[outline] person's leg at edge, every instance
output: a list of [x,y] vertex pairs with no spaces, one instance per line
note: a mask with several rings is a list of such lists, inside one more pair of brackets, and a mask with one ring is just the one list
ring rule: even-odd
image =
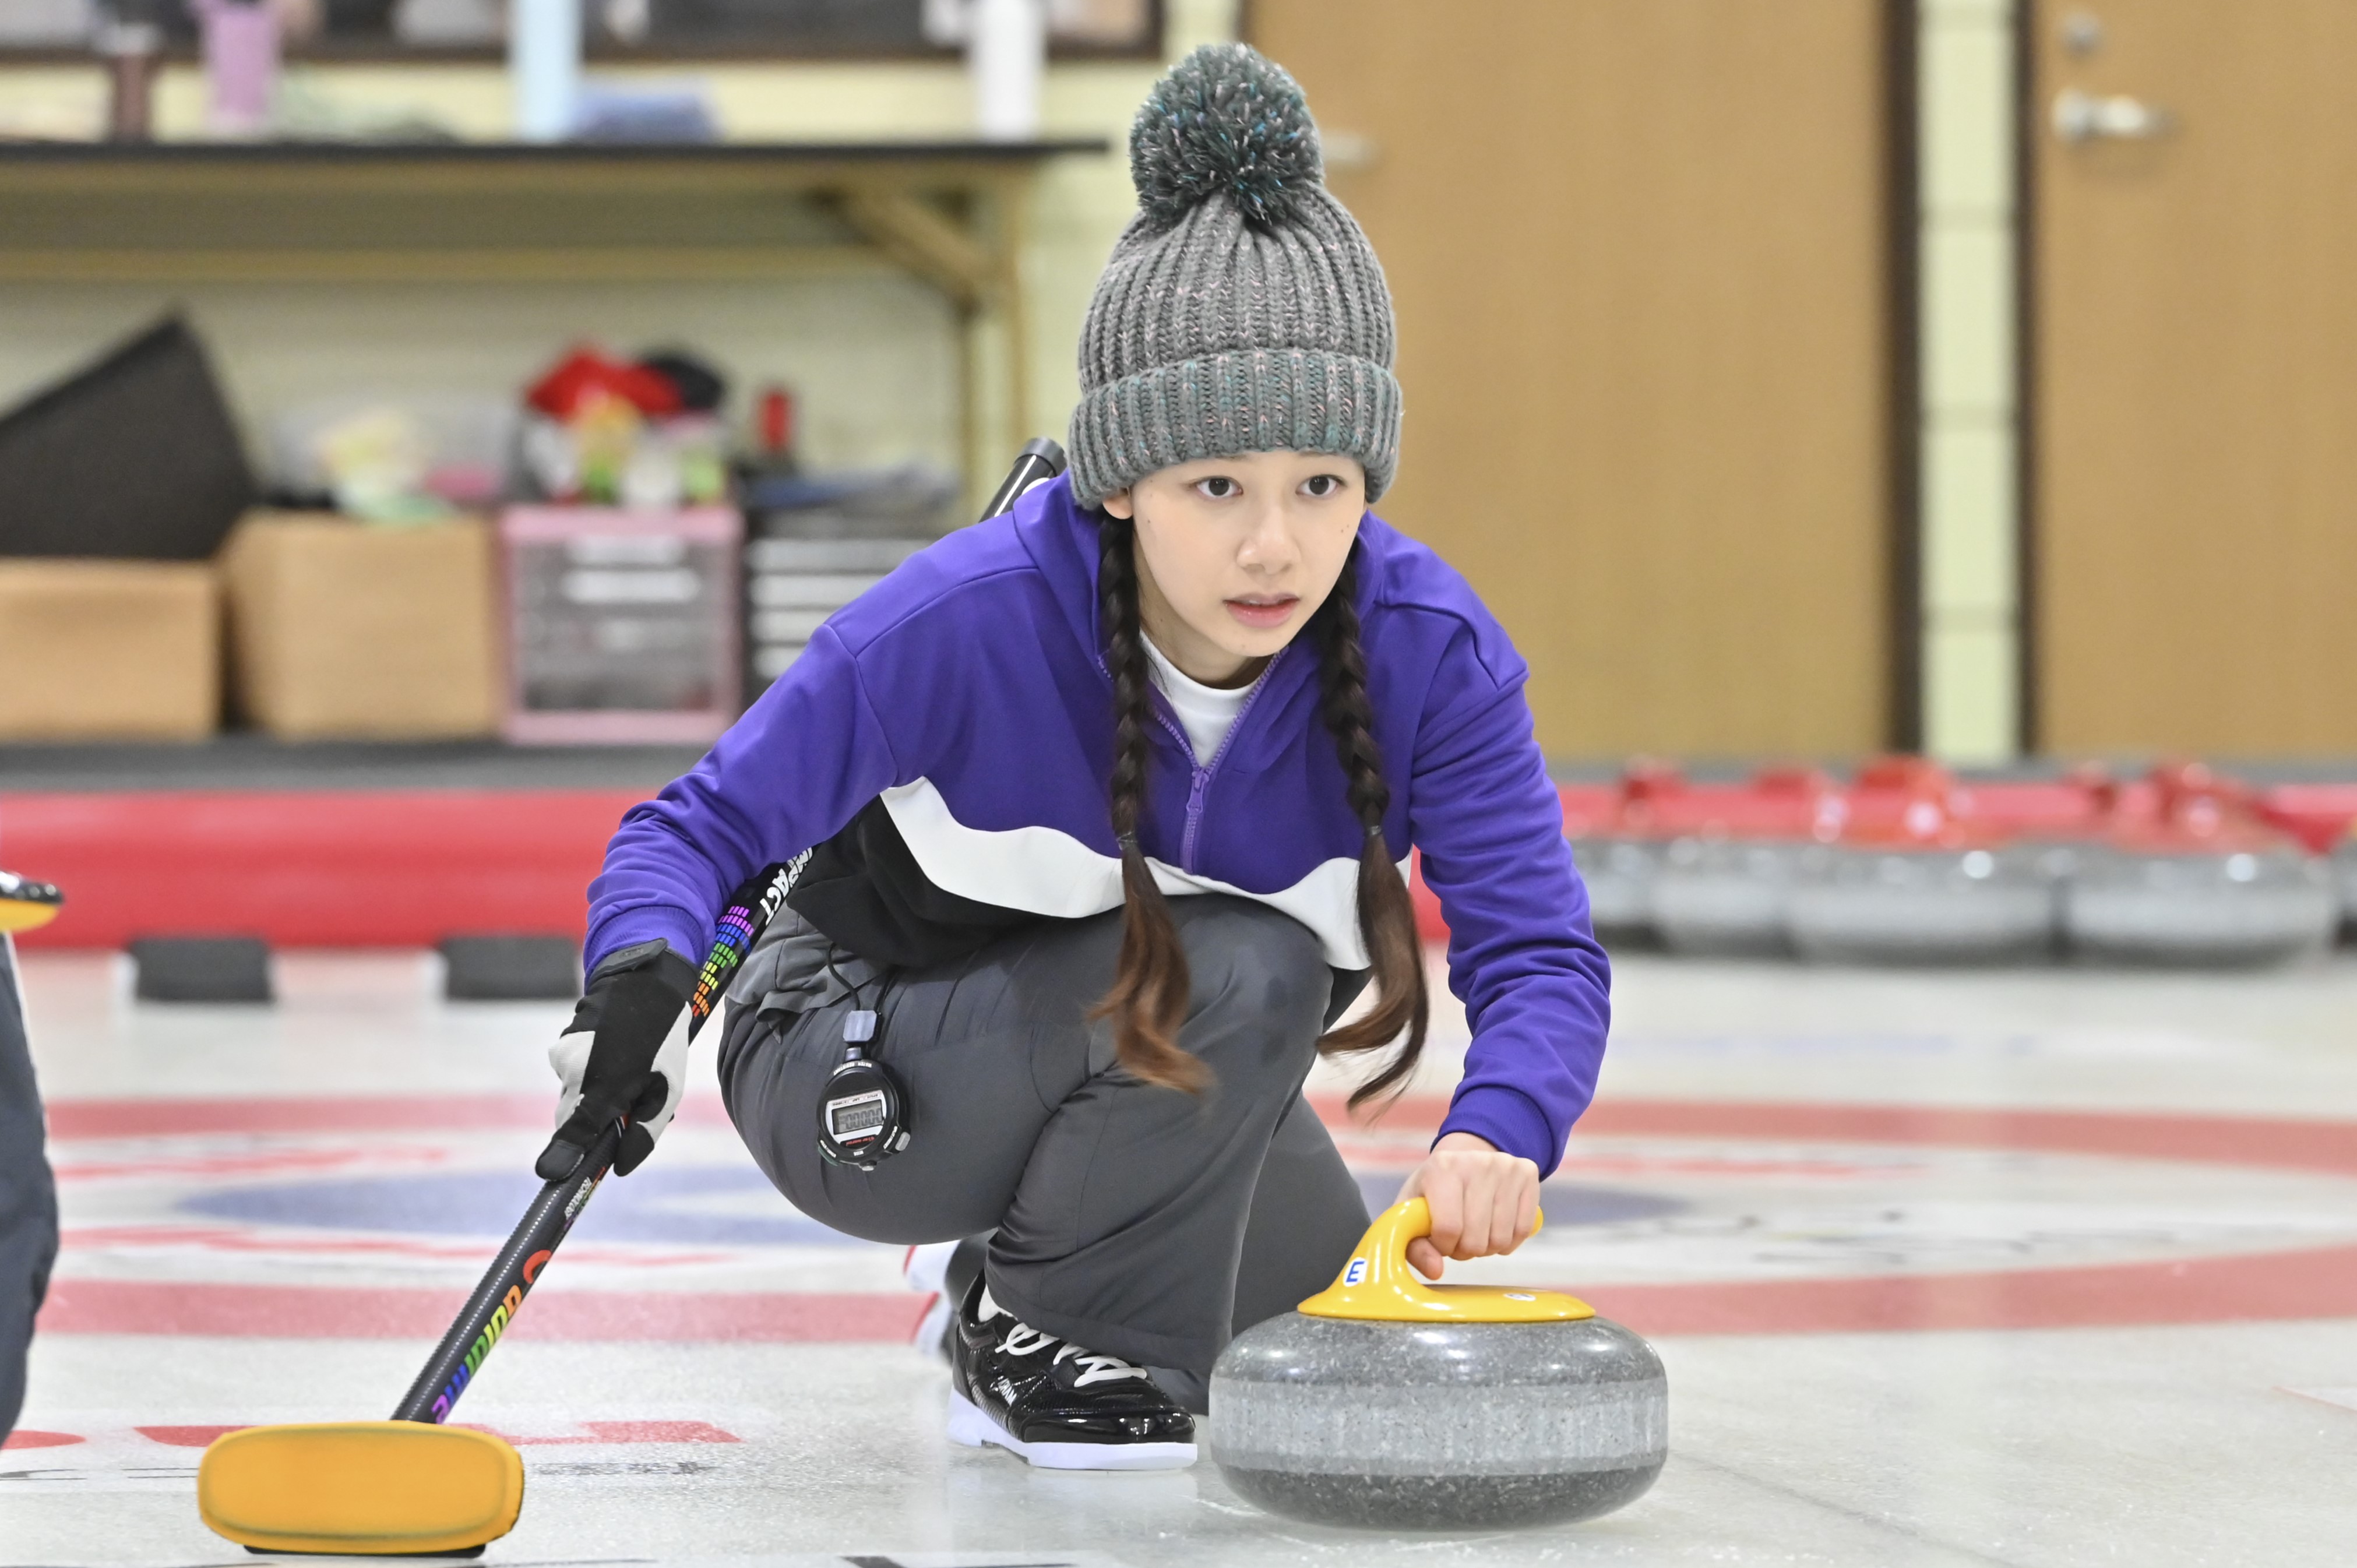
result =
[[58,1246],[58,1219],[53,1179],[44,1154],[43,1119],[29,1053],[11,939],[0,933],[0,1440],[12,1430],[22,1403],[29,1344]]

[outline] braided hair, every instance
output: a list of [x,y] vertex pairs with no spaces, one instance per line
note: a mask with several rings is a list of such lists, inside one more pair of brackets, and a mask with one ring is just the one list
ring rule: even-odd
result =
[[1355,561],[1348,561],[1333,589],[1308,623],[1321,656],[1321,716],[1333,736],[1347,781],[1347,798],[1365,833],[1359,866],[1356,902],[1360,933],[1371,962],[1377,1002],[1360,1021],[1328,1033],[1318,1044],[1321,1054],[1354,1054],[1376,1049],[1405,1035],[1398,1053],[1350,1096],[1352,1110],[1386,1092],[1403,1090],[1420,1058],[1428,1028],[1429,1001],[1413,907],[1405,881],[1390,856],[1383,825],[1392,800],[1376,739],[1355,596]]
[[[1115,730],[1110,793],[1112,819],[1124,868],[1124,929],[1114,983],[1090,1017],[1114,1019],[1117,1059],[1142,1080],[1198,1093],[1209,1084],[1209,1069],[1176,1042],[1190,992],[1187,960],[1166,899],[1145,860],[1137,832],[1145,800],[1151,725],[1151,676],[1140,612],[1134,525],[1100,512],[1100,610],[1115,696]],[[1349,564],[1306,628],[1321,656],[1321,715],[1336,742],[1351,808],[1364,831],[1356,898],[1359,929],[1371,961],[1377,1001],[1366,1016],[1321,1038],[1321,1054],[1355,1053],[1376,1049],[1406,1033],[1398,1054],[1350,1097],[1352,1108],[1406,1083],[1420,1056],[1427,1029],[1429,1004],[1412,904],[1383,833],[1391,798],[1376,743],[1354,596],[1355,568]]]
[[1209,1085],[1210,1070],[1175,1040],[1186,1013],[1189,986],[1187,959],[1166,899],[1145,859],[1137,832],[1145,801],[1151,725],[1151,675],[1141,617],[1133,528],[1125,522],[1101,515],[1101,612],[1115,698],[1115,727],[1110,793],[1113,824],[1121,857],[1125,900],[1123,934],[1114,986],[1089,1015],[1114,1019],[1117,1060],[1135,1076],[1148,1082],[1198,1093]]

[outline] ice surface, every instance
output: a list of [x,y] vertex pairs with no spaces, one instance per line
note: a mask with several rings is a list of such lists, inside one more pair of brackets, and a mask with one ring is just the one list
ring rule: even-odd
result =
[[[1887,1565],[2346,1564],[2357,1534],[2357,1168],[2255,1135],[2228,1159],[2151,1139],[2117,1147],[2007,1146],[1787,1125],[1796,1110],[2002,1108],[2072,1116],[2357,1122],[2357,963],[2344,959],[2266,974],[1861,973],[1632,959],[1618,963],[1616,1039],[1597,1115],[1549,1192],[1551,1226],[1523,1254],[1450,1274],[1580,1286],[1656,1344],[1674,1391],[1668,1466],[1639,1502],[1588,1524],[1489,1536],[1373,1536],[1275,1520],[1229,1492],[1214,1467],[1130,1477],[1041,1472],[942,1440],[945,1371],[893,1337],[913,1320],[893,1249],[835,1243],[754,1182],[732,1133],[701,1099],[665,1138],[642,1188],[608,1195],[466,1398],[459,1417],[515,1437],[531,1477],[523,1522],[487,1563],[984,1565],[1800,1564]],[[0,1455],[0,1566],[252,1563],[196,1522],[190,1480],[203,1429],[255,1421],[382,1416],[413,1375],[431,1334],[359,1321],[348,1304],[418,1299],[426,1316],[467,1284],[548,1123],[545,1047],[564,1007],[440,1003],[419,957],[288,956],[275,1009],[145,1008],[128,1000],[103,961],[32,953],[25,960],[36,1048],[52,1105],[69,1237],[57,1288],[144,1331],[58,1330],[38,1342],[21,1444]],[[1372,1193],[1410,1169],[1428,1133],[1405,1122],[1341,1137]],[[1616,1289],[1663,1312],[1746,1311],[1775,1331],[1663,1333],[1609,1301]],[[188,1107],[264,1097],[314,1107],[271,1128],[186,1127]],[[285,1310],[261,1333],[226,1310],[201,1333],[151,1332],[164,1315],[227,1301]],[[1825,1332],[1777,1313],[1855,1297],[1898,1326]],[[1966,1327],[1908,1329],[1923,1299],[1960,1312],[1955,1280],[2001,1282]],[[1420,1094],[1445,1092],[1462,1051],[1463,1020],[1444,1017]],[[174,1132],[89,1117],[92,1102],[141,1101]],[[1742,1135],[1676,1118],[1730,1106],[1763,1119]],[[2319,1260],[2322,1305],[2293,1317],[2300,1259]],[[2093,1289],[2099,1312],[2079,1326],[2034,1320]],[[393,1125],[354,1125],[352,1106],[397,1107]]]

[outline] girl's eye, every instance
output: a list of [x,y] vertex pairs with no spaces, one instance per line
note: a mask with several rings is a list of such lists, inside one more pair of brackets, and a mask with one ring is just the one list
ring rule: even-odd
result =
[[1236,493],[1238,489],[1234,480],[1225,476],[1212,476],[1197,482],[1195,489],[1207,499],[1224,499]]
[[1340,477],[1332,474],[1320,474],[1313,477],[1304,482],[1303,490],[1313,499],[1325,499],[1339,493],[1344,484]]

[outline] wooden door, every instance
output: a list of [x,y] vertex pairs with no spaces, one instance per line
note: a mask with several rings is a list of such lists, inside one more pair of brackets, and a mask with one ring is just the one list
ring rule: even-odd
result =
[[2062,752],[2179,751],[2243,756],[2357,750],[2357,5],[2348,0],[2040,0],[2030,12],[2032,225],[2032,600],[2037,738]]
[[1534,671],[1529,694],[1551,754],[1847,754],[1885,743],[1892,714],[1890,387],[1884,16],[1877,0],[1252,0],[1248,37],[1302,81],[1329,147],[1329,184],[1370,231],[1398,305],[1405,421],[1400,480],[1378,510],[1459,566],[1504,622]]

